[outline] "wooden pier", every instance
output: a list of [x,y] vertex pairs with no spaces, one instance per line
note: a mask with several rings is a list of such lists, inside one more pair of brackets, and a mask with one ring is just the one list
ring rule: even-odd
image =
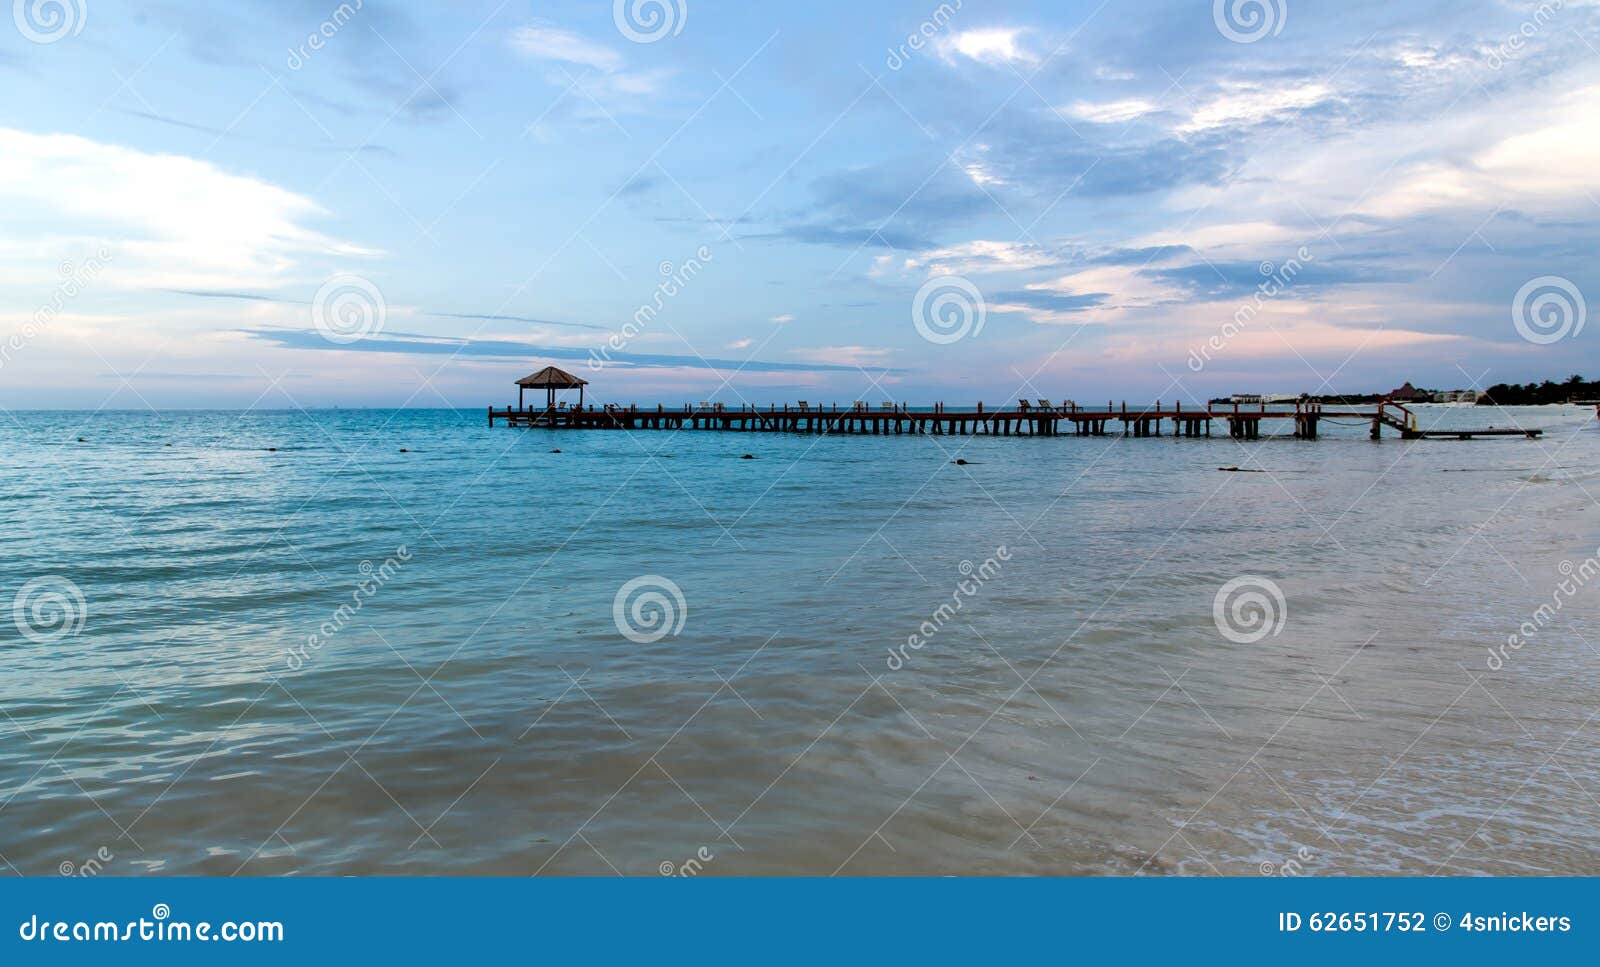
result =
[[1421,430],[1413,412],[1402,404],[1387,401],[1367,410],[1327,410],[1319,403],[1301,402],[1291,408],[1269,408],[1267,404],[1187,407],[1180,403],[1133,405],[1108,402],[1104,408],[1064,404],[1057,407],[1042,399],[1033,405],[1021,400],[1016,406],[988,410],[981,402],[971,409],[948,409],[942,404],[916,410],[899,403],[883,403],[877,410],[860,401],[849,405],[771,404],[764,408],[747,404],[734,408],[718,403],[685,404],[681,407],[604,405],[488,408],[489,424],[557,429],[634,430],[648,429],[882,435],[903,434],[1025,436],[1101,436],[1160,437],[1165,423],[1174,437],[1210,437],[1214,423],[1223,422],[1229,436],[1238,439],[1260,439],[1263,424],[1289,426],[1295,439],[1317,439],[1322,419],[1371,423],[1370,438],[1378,440],[1385,425],[1405,439],[1445,438],[1466,439],[1483,436],[1540,436],[1542,431],[1534,429]]

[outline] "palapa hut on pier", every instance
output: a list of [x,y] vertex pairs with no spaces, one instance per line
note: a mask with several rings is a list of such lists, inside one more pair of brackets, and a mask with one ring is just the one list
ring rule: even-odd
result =
[[527,389],[538,389],[542,388],[547,390],[547,409],[554,409],[558,390],[577,388],[579,393],[578,405],[581,409],[583,402],[583,389],[588,382],[554,366],[549,366],[516,381],[519,388],[519,409],[524,408],[524,394]]

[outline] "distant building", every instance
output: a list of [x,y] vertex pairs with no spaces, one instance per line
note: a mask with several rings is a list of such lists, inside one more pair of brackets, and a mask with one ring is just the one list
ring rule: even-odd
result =
[[1476,404],[1479,394],[1477,390],[1450,390],[1433,393],[1433,401],[1440,403],[1463,403]]
[[1300,399],[1299,394],[1254,394],[1238,393],[1229,397],[1227,402],[1243,404],[1260,404],[1287,403],[1294,402]]
[[1398,402],[1428,402],[1432,399],[1431,394],[1417,389],[1408,381],[1398,388],[1387,393],[1385,398]]

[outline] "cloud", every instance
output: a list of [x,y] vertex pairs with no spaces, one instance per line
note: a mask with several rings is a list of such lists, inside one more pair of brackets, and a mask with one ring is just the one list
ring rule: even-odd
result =
[[[541,345],[505,339],[460,339],[408,333],[388,333],[345,344],[331,343],[315,330],[252,328],[239,330],[243,334],[290,349],[386,354],[431,355],[517,359],[549,358],[573,360],[590,360],[599,356],[610,365],[626,368],[683,368],[758,373],[840,371],[855,372],[857,367],[820,358],[829,351],[818,350],[815,362],[791,363],[778,361],[710,359],[697,355],[649,354],[578,347]],[[885,351],[862,350],[863,356]],[[807,352],[796,352],[798,356],[807,357]]]
[[1142,98],[1131,98],[1114,101],[1102,102],[1076,101],[1064,109],[1063,113],[1094,123],[1110,124],[1127,122],[1156,112],[1159,108],[1152,102]]
[[114,252],[102,283],[122,287],[239,291],[275,286],[294,275],[311,258],[372,256],[378,252],[332,238],[305,224],[327,213],[309,198],[254,177],[230,173],[210,162],[171,154],[153,154],[65,134],[36,134],[0,127],[0,202],[21,225],[38,225],[30,240],[11,230],[12,241],[36,243],[40,259],[53,260],[63,243],[97,238]]
[[[556,71],[550,83],[574,90],[581,98],[595,102],[600,114],[628,107],[631,99],[656,93],[673,72],[669,70],[627,71],[625,58],[614,49],[587,39],[573,31],[541,22],[521,27],[512,32],[509,41],[511,47],[524,57],[555,65]],[[588,69],[582,76],[574,77],[561,64]]]
[[768,321],[781,324],[794,321],[795,315],[786,313],[771,317]]
[[926,269],[929,274],[979,274],[1028,270],[1059,264],[1060,256],[1032,243],[991,240],[974,240],[927,251],[906,259],[903,265],[908,269]]
[[572,31],[544,24],[533,24],[516,29],[509,40],[513,49],[526,56],[544,60],[552,60],[589,67],[608,73],[620,70],[623,65],[622,56],[612,49],[590,41]]
[[724,349],[733,350],[741,350],[749,348],[753,343],[752,339],[745,338],[736,340],[725,345]]
[[885,348],[878,348],[855,345],[844,345],[791,350],[791,355],[830,369],[853,370],[860,367],[871,366],[876,367],[879,362],[893,354],[894,350]]
[[1196,107],[1189,120],[1176,129],[1181,133],[1195,133],[1223,127],[1257,124],[1289,114],[1296,114],[1332,99],[1334,91],[1325,83],[1307,83],[1289,86],[1237,83],[1226,85],[1223,93]]
[[946,62],[954,62],[959,56],[986,66],[1002,66],[1008,64],[1037,64],[1038,56],[1022,47],[1021,40],[1024,31],[1017,28],[980,28],[952,33],[938,40],[937,49]]

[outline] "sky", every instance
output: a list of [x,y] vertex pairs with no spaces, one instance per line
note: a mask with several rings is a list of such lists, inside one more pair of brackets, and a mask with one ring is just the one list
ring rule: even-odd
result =
[[17,0],[0,34],[0,400],[7,409],[506,405],[519,376],[553,363],[590,380],[588,401],[637,402],[1185,400],[1242,392],[1372,392],[1409,382],[1442,390],[1600,373],[1600,325],[1584,326],[1600,284],[1600,4],[1595,0],[1312,3],[1306,0],[758,4],[701,0],[387,2]]

